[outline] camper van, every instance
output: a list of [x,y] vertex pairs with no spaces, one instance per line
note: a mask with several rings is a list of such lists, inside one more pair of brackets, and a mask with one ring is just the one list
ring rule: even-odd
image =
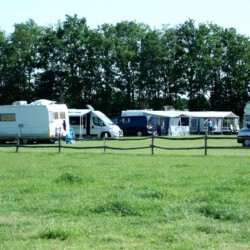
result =
[[134,135],[136,136],[151,135],[153,131],[153,127],[152,126],[149,122],[147,116],[122,116],[118,117],[114,117],[113,116],[112,121],[122,129],[124,136],[129,135],[133,136]]
[[69,121],[70,125],[74,130],[76,136],[80,139],[84,137],[91,137],[102,138],[106,136],[115,139],[119,138],[123,136],[123,131],[109,119],[106,115],[99,111],[94,110],[91,106],[87,106],[90,108],[86,109],[69,109]]
[[53,101],[41,99],[33,102],[29,104],[25,101],[17,101],[10,105],[4,105],[0,106],[0,141],[3,142],[14,139],[19,135],[23,139],[23,143],[27,143],[28,141],[49,139],[53,140],[59,135],[66,136],[69,132],[69,126],[68,109],[65,104],[57,104]]

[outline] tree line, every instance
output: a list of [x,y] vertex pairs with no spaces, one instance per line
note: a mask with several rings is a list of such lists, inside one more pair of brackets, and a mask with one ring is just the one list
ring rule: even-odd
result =
[[48,99],[67,104],[71,108],[85,108],[88,103],[110,116],[119,115],[122,110],[151,108],[155,110],[161,110],[166,105],[173,106],[177,109],[188,109],[192,111],[210,110],[219,111],[232,111],[238,115],[242,116],[244,107],[249,98],[250,66],[250,43],[249,38],[240,34],[233,28],[226,29],[212,23],[204,23],[196,24],[194,20],[188,20],[182,24],[172,27],[165,25],[160,29],[153,29],[146,24],[126,21],[115,24],[103,24],[94,29],[88,27],[86,19],[66,15],[64,21],[51,26],[39,26],[32,20],[14,25],[14,30],[10,35],[0,30],[0,105],[9,104],[18,100],[25,100],[29,102],[39,99]]

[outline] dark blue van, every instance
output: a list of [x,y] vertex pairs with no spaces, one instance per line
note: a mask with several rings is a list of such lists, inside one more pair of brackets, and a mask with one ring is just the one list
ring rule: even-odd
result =
[[153,129],[152,125],[149,124],[147,116],[122,116],[118,117],[114,117],[113,116],[112,121],[121,128],[122,131],[123,129],[123,134],[124,136],[128,135],[135,136],[133,135],[140,136],[147,135],[151,135],[153,131]]

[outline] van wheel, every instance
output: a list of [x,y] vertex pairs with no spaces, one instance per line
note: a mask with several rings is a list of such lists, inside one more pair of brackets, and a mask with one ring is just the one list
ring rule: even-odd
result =
[[137,131],[137,136],[142,136],[143,135],[142,131]]
[[106,132],[104,132],[103,134],[102,132],[101,138],[105,138],[105,134],[107,134],[107,137],[111,137],[110,133]]
[[243,146],[245,147],[249,147],[250,145],[250,139],[247,139],[243,141]]

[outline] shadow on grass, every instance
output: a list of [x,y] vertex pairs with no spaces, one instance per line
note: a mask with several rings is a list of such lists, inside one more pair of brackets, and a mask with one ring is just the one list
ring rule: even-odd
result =
[[122,216],[136,216],[141,214],[134,208],[131,205],[124,201],[111,201],[90,209],[90,212],[99,214],[104,213],[113,213]]

